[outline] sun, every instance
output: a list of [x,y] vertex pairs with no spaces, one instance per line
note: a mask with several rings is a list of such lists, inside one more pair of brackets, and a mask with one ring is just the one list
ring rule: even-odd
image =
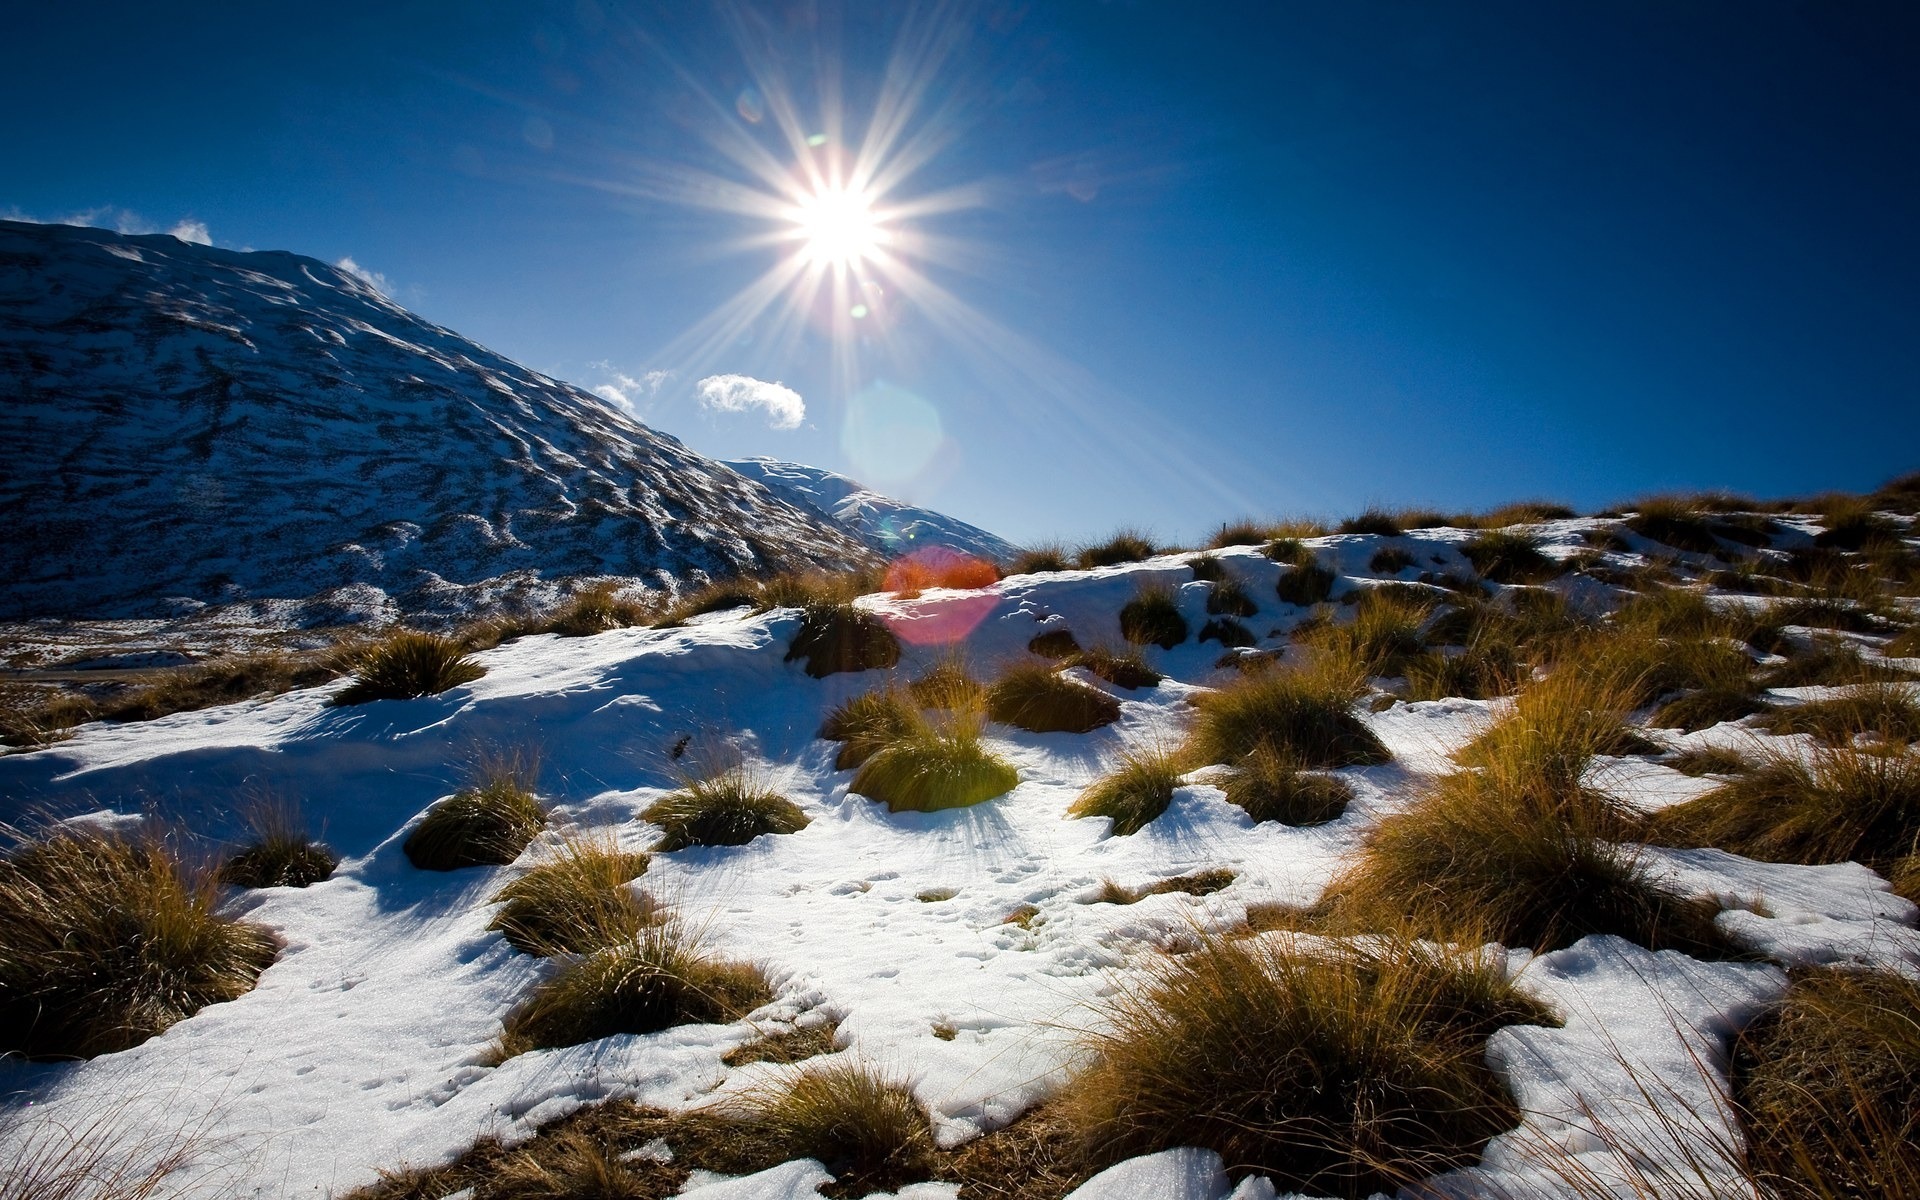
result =
[[820,184],[794,204],[788,215],[807,261],[820,266],[848,270],[878,255],[889,238],[885,222],[869,193],[849,187]]

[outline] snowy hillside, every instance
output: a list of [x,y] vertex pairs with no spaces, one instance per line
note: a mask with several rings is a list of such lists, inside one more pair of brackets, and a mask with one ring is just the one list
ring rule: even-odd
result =
[[541,376],[410,314],[345,272],[289,252],[237,253],[160,236],[130,237],[93,229],[0,221],[0,436],[11,449],[1,481],[0,618],[159,615],[173,598],[219,603],[370,585],[414,611],[460,609],[463,587],[483,599],[551,576],[618,575],[655,581],[860,561],[868,551],[819,514],[788,505],[674,440],[627,419],[575,387]]
[[[119,1152],[151,1156],[189,1130],[185,1195],[336,1196],[379,1185],[381,1173],[450,1163],[486,1136],[517,1143],[568,1114],[615,1099],[679,1113],[772,1086],[799,1068],[734,1056],[759,1037],[813,1030],[836,1061],[871,1064],[910,1087],[945,1155],[1069,1093],[1116,999],[1202,938],[1291,946],[1260,914],[1308,907],[1369,851],[1382,824],[1415,810],[1459,767],[1451,756],[1515,704],[1439,688],[1413,699],[1407,677],[1384,670],[1355,696],[1351,714],[1382,747],[1372,763],[1327,769],[1348,796],[1343,813],[1317,823],[1256,819],[1232,796],[1226,767],[1188,768],[1163,809],[1131,833],[1073,806],[1127,752],[1176,745],[1218,695],[1287,673],[1329,634],[1409,603],[1426,664],[1466,660],[1447,623],[1555,619],[1575,630],[1683,573],[1730,621],[1768,602],[1705,584],[1731,555],[1673,551],[1617,521],[1588,518],[1483,533],[1447,528],[1327,536],[1008,579],[985,589],[859,599],[903,644],[897,669],[811,676],[787,652],[803,622],[799,610],[713,612],[680,627],[525,637],[476,656],[486,674],[435,697],[336,708],[329,687],[124,726],[95,725],[50,748],[0,759],[0,820],[27,812],[157,814],[186,824],[206,846],[241,837],[246,795],[295,801],[343,860],[322,883],[230,892],[227,912],[271,929],[283,945],[254,987],[131,1048],[80,1062],[10,1063],[0,1085],[25,1090],[35,1104],[0,1143],[104,1118]],[[1514,1102],[1515,1124],[1411,1197],[1741,1196],[1742,1133],[1729,1108],[1728,1039],[1788,988],[1787,966],[1839,963],[1920,972],[1915,906],[1859,862],[1762,862],[1710,847],[1638,847],[1634,878],[1702,906],[1721,951],[1696,955],[1601,931],[1535,955],[1515,939],[1489,953],[1558,1024],[1507,1022],[1485,1039],[1485,1063]],[[500,889],[553,855],[563,836],[597,835],[652,857],[630,888],[684,914],[714,952],[759,966],[774,998],[744,1020],[626,1033],[500,1057],[502,1021],[571,960],[520,953],[494,929]],[[1133,640],[1163,680],[1126,688],[1069,661],[1064,678],[1113,699],[1118,719],[1087,732],[1031,732],[994,720],[983,742],[1018,774],[1009,791],[965,808],[902,812],[862,794],[819,731],[836,704],[961,656],[981,681],[1038,658],[1037,635],[1124,648],[1126,610],[1148,596],[1179,615],[1179,637]],[[1685,767],[1688,757],[1816,753],[1811,736],[1768,734],[1763,721],[1842,689],[1785,684],[1754,689],[1748,715],[1663,726],[1647,705],[1632,716],[1641,739],[1592,756],[1582,780],[1638,814],[1697,800],[1726,782]],[[513,864],[436,872],[411,865],[405,843],[487,746],[534,750],[549,826]],[[729,845],[663,849],[655,804],[683,785],[688,745],[729,747],[805,816],[804,827]],[[1077,1200],[1274,1200],[1274,1182],[1210,1152],[1177,1148],[1124,1158],[1073,1193]],[[1889,673],[1890,616],[1859,621],[1860,633],[1802,627],[1780,608],[1770,651],[1738,649],[1744,669],[1807,681],[1823,653],[1864,655]],[[694,1170],[681,1194],[712,1200],[839,1197],[820,1162],[803,1156],[737,1181]],[[1817,550],[1812,519],[1770,518],[1755,569],[1784,572]],[[1526,546],[1532,584],[1476,582],[1490,546],[1510,556]],[[621,1171],[665,1170],[674,1146],[603,1147]],[[468,1188],[451,1176],[395,1195],[557,1195]],[[897,1195],[954,1200],[957,1184],[926,1181]],[[1227,652],[1225,635],[1192,636],[1232,625],[1252,643]],[[1310,577],[1327,605],[1296,602]],[[1859,608],[1796,609],[1810,621]]]
[[1008,562],[1019,549],[986,530],[935,511],[914,506],[869,489],[851,478],[818,468],[762,457],[726,461],[726,465],[757,481],[788,502],[820,512],[832,518],[882,554],[893,556],[924,546],[942,546],[996,562]]

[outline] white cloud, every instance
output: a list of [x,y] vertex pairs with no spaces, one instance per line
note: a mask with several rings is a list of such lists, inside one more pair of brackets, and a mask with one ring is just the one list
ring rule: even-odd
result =
[[640,401],[656,394],[664,383],[672,377],[673,372],[665,370],[646,371],[638,378],[613,369],[603,361],[591,365],[611,373],[611,380],[590,388],[590,392],[631,413],[638,413]]
[[381,273],[369,270],[360,266],[350,255],[339,260],[334,264],[336,268],[355,278],[383,296],[391,296],[392,290],[388,279]]
[[776,429],[793,429],[799,426],[805,415],[804,401],[798,393],[778,382],[768,382],[737,374],[704,377],[695,386],[696,395],[702,407],[715,411],[744,412],[752,408],[764,409],[770,426]]
[[170,231],[171,235],[182,241],[194,244],[210,246],[212,244],[208,227],[204,222],[190,218],[180,220]]

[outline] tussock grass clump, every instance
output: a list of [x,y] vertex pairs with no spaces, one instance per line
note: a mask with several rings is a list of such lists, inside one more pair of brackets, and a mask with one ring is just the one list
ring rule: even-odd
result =
[[601,583],[579,591],[549,617],[545,625],[546,630],[565,636],[588,636],[615,629],[649,624],[657,616],[654,607],[645,601],[624,594],[612,583]]
[[1210,938],[1200,950],[1163,962],[1150,979],[1113,1002],[1108,1031],[1091,1037],[1089,1061],[1069,1084],[1062,1103],[1079,1134],[1081,1153],[1099,1164],[1184,1145],[1214,1150],[1238,1170],[1260,1171],[1285,1190],[1363,1198],[1475,1160],[1489,1138],[1518,1124],[1519,1111],[1484,1061],[1484,1041],[1503,1024],[1551,1022],[1551,1015],[1515,992],[1496,965],[1408,945],[1317,952],[1270,943]]
[[703,778],[686,779],[682,787],[650,805],[640,816],[662,828],[662,837],[653,849],[659,852],[672,852],[694,846],[740,846],[764,834],[792,834],[807,826],[809,820],[796,804],[757,778],[751,769],[737,764]]
[[1061,732],[1084,733],[1112,723],[1120,716],[1120,704],[1109,695],[1059,675],[1054,669],[1036,664],[1010,666],[986,691],[987,715],[993,720],[1033,732]]
[[1216,555],[1208,552],[1203,552],[1188,559],[1186,564],[1191,570],[1196,581],[1215,582],[1225,577],[1225,568]]
[[1648,838],[1662,844],[1717,847],[1751,858],[1774,862],[1819,863],[1857,861],[1884,873],[1892,872],[1904,858],[1920,853],[1920,759],[1911,754],[1830,747],[1803,758],[1784,752],[1764,752],[1752,769],[1699,798],[1661,810],[1647,819]]
[[1352,787],[1339,777],[1309,772],[1296,759],[1264,742],[1237,761],[1235,773],[1222,784],[1226,799],[1246,811],[1255,822],[1273,821],[1292,826],[1311,826],[1325,823],[1342,815],[1353,796]]
[[1070,630],[1060,629],[1043,632],[1030,639],[1027,646],[1029,652],[1041,657],[1054,660],[1065,659],[1082,652],[1077,640]]
[[1786,663],[1764,669],[1760,675],[1761,682],[1769,688],[1811,686],[1845,687],[1864,683],[1915,679],[1914,673],[1881,661],[1866,659],[1853,644],[1833,638],[1817,638],[1811,647],[1799,652],[1788,651],[1790,657]]
[[1411,595],[1372,587],[1360,593],[1351,620],[1344,623],[1325,622],[1308,627],[1297,634],[1296,639],[1340,663],[1359,677],[1404,675],[1408,662],[1423,651],[1420,629],[1435,605],[1432,599],[1417,593]]
[[1153,556],[1158,551],[1151,539],[1138,530],[1125,529],[1118,532],[1105,542],[1084,546],[1076,553],[1076,564],[1082,568],[1106,567],[1144,560]]
[[1733,1048],[1734,1100],[1747,1126],[1750,1167],[1783,1200],[1913,1200],[1920,1195],[1920,983],[1890,972],[1831,969],[1796,969],[1781,1004],[1740,1033]]
[[902,648],[896,636],[881,618],[845,601],[834,603],[813,603],[804,607],[802,622],[785,655],[785,661],[804,660],[806,673],[815,679],[836,673],[891,668],[898,662]]
[[1691,498],[1675,496],[1654,496],[1635,502],[1635,512],[1625,520],[1626,526],[1642,536],[1677,550],[1699,553],[1709,553],[1720,548],[1707,514],[1698,508]]
[[1145,687],[1156,687],[1164,678],[1148,664],[1137,649],[1119,653],[1099,645],[1063,659],[1063,666],[1084,668],[1097,677],[1123,689],[1134,690]]
[[1117,836],[1131,835],[1144,828],[1166,810],[1185,770],[1184,762],[1177,752],[1159,746],[1140,746],[1127,749],[1122,753],[1119,765],[1092,783],[1067,811],[1070,818],[1107,817],[1113,822],[1112,833]]
[[1386,536],[1397,536],[1404,532],[1401,525],[1393,513],[1378,508],[1369,508],[1357,516],[1342,520],[1337,527],[1338,533]]
[[1262,554],[1272,561],[1296,566],[1315,561],[1312,553],[1298,537],[1284,536],[1276,536],[1262,547]]
[[1253,520],[1241,520],[1223,523],[1208,540],[1209,549],[1222,549],[1241,546],[1259,545],[1272,536],[1267,524]]
[[857,767],[881,747],[905,735],[916,717],[916,706],[897,689],[890,687],[850,698],[829,712],[818,737],[844,743],[835,760],[835,768],[840,771]]
[[1386,818],[1376,829],[1361,859],[1334,883],[1324,904],[1333,929],[1365,932],[1391,930],[1442,941],[1476,944],[1488,939],[1539,950],[1563,947],[1590,933],[1613,933],[1652,947],[1712,952],[1720,946],[1712,924],[1717,908],[1672,892],[1652,879],[1631,852],[1614,845],[1630,833],[1634,822],[1607,798],[1582,786],[1581,775],[1617,723],[1623,700],[1619,689],[1564,669],[1522,693],[1513,711],[1494,724],[1461,756],[1471,767],[1436,780],[1409,811]]
[[331,849],[315,840],[299,820],[291,806],[263,804],[248,816],[255,837],[220,866],[218,874],[220,881],[243,888],[285,887],[305,887],[328,878],[340,861]]
[[1223,576],[1216,579],[1209,589],[1206,607],[1207,614],[1239,618],[1248,618],[1258,614],[1258,606],[1244,585],[1238,580],[1230,576]]
[[976,707],[983,701],[985,689],[970,673],[964,660],[955,654],[942,659],[907,685],[908,696],[919,706],[948,709]]
[[336,651],[285,652],[277,651],[238,655],[185,666],[161,669],[150,673],[125,692],[100,702],[97,713],[81,718],[128,722],[149,720],[180,712],[192,711],[321,684],[335,678],[354,662],[351,649]]
[[1223,868],[1213,868],[1181,876],[1161,880],[1134,888],[1123,887],[1110,879],[1104,879],[1100,890],[1088,903],[1109,903],[1124,906],[1135,904],[1151,896],[1176,893],[1197,896],[1211,895],[1229,886],[1237,877],[1233,871]]
[[1226,649],[1234,649],[1256,645],[1257,638],[1245,625],[1231,617],[1213,617],[1203,625],[1197,641],[1204,642],[1211,640],[1219,642]]
[[1195,763],[1237,763],[1264,744],[1311,769],[1383,763],[1391,756],[1353,710],[1362,690],[1356,679],[1322,663],[1301,669],[1273,668],[1242,676],[1214,692],[1195,697],[1197,712],[1188,744],[1188,757]]
[[1146,585],[1121,610],[1119,617],[1121,633],[1126,640],[1135,644],[1153,644],[1167,650],[1185,641],[1189,635],[1189,629],[1172,590],[1163,585]]
[[680,920],[671,917],[645,926],[632,936],[585,956],[542,984],[507,1017],[499,1048],[504,1058],[532,1050],[574,1045],[624,1033],[644,1034],[683,1024],[733,1021],[769,1001],[773,995],[758,967],[713,958]]
[[750,1091],[723,1104],[715,1110],[729,1125],[737,1170],[761,1170],[791,1159],[814,1158],[835,1176],[835,1195],[863,1196],[929,1178],[937,1156],[930,1122],[906,1083],[882,1075],[869,1066],[838,1056],[804,1068],[780,1082]]
[[787,572],[761,577],[736,577],[711,581],[677,599],[658,616],[656,627],[669,628],[679,626],[694,617],[744,607],[759,613],[777,608],[807,608],[850,604],[855,598],[881,590],[882,578],[876,569],[859,569],[838,571]]
[[264,929],[219,916],[217,886],[211,877],[189,872],[159,842],[134,842],[87,833],[61,831],[21,844],[0,862],[0,1052],[39,1057],[90,1057],[133,1047],[213,1003],[230,1000],[250,990],[277,953],[273,936]]
[[811,1026],[769,1030],[753,1040],[738,1046],[724,1054],[721,1060],[725,1066],[736,1067],[762,1062],[788,1064],[834,1053],[836,1049],[837,1021]]
[[1013,575],[1062,572],[1072,568],[1072,557],[1068,549],[1056,542],[1024,549],[1008,565],[1007,574]]
[[1535,500],[1512,503],[1475,516],[1455,518],[1453,523],[1462,527],[1475,527],[1488,530],[1501,529],[1516,525],[1542,523],[1548,521],[1573,518],[1578,515],[1572,508],[1556,502]]
[[1890,682],[1858,684],[1844,694],[1775,709],[1762,718],[1761,725],[1772,733],[1805,733],[1836,747],[1864,738],[1892,744],[1920,741],[1920,702],[1909,685]]
[[1435,649],[1405,658],[1403,664],[1408,699],[1419,701],[1458,697],[1472,699],[1485,699],[1512,693],[1526,674],[1517,646],[1496,638],[1487,638],[1470,643],[1461,654],[1448,654]]
[[1368,569],[1375,574],[1395,574],[1418,565],[1418,560],[1410,553],[1402,549],[1390,547],[1376,552],[1369,561]]
[[1743,649],[1722,641],[1684,640],[1664,646],[1664,661],[1648,670],[1648,679],[1683,680],[1684,692],[1662,703],[1654,712],[1649,723],[1659,727],[1694,731],[1766,711],[1769,707],[1752,675],[1752,661]]
[[850,784],[851,791],[886,804],[893,811],[933,811],[970,806],[1007,793],[1019,783],[1015,767],[987,749],[982,740],[984,713],[977,709],[947,711],[931,717],[916,713],[905,731],[869,755]]
[[1875,542],[1894,541],[1898,538],[1898,528],[1891,521],[1875,512],[1871,501],[1861,498],[1850,498],[1830,505],[1822,516],[1824,528],[1815,538],[1815,545],[1859,552]]
[[403,849],[416,868],[444,871],[483,865],[505,865],[514,862],[546,824],[547,812],[531,792],[535,769],[532,761],[511,756],[482,762],[474,784],[433,805],[405,841]]
[[335,704],[345,706],[386,699],[413,699],[438,694],[460,684],[478,680],[486,670],[467,656],[458,640],[427,633],[401,630],[362,650],[351,661],[357,678],[333,697]]
[[1883,648],[1883,652],[1889,657],[1920,657],[1920,626],[1915,626],[1891,639]]
[[513,947],[530,955],[582,954],[634,937],[652,916],[650,908],[625,885],[645,872],[650,862],[646,854],[621,850],[612,838],[575,835],[566,838],[534,867],[499,891],[491,901],[503,905],[487,928],[501,932]]
[[1491,529],[1478,534],[1460,546],[1460,551],[1482,577],[1497,583],[1509,585],[1544,582],[1563,573],[1563,565],[1541,552],[1535,539],[1527,534],[1505,529]]
[[1706,775],[1743,775],[1754,767],[1745,755],[1731,749],[1712,746],[1676,752],[1666,759],[1662,764],[1684,774],[1695,777]]
[[1276,581],[1276,594],[1282,602],[1302,607],[1308,607],[1325,602],[1331,596],[1336,577],[1333,572],[1322,567],[1308,554],[1303,561],[1298,561]]

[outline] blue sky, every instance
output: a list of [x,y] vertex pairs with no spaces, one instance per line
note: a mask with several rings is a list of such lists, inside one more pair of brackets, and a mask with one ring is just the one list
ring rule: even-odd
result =
[[[628,396],[643,420],[719,457],[763,453],[842,470],[1021,540],[1090,537],[1124,524],[1185,540],[1236,514],[1343,513],[1374,503],[1470,508],[1541,495],[1591,508],[1655,489],[1725,487],[1768,495],[1867,486],[1920,464],[1920,8],[1878,3],[1373,3],[738,6],[557,0],[551,3],[140,4],[16,9],[0,57],[0,211],[164,230],[198,221],[217,244],[352,258],[412,309],[540,370]],[[862,262],[851,274],[882,288],[859,321],[825,295],[790,337],[775,336],[778,305],[715,342],[700,323],[797,249],[781,222],[688,202],[720,181],[754,182],[727,148],[756,147],[773,162],[855,151],[874,109],[908,83],[918,89],[906,132],[936,147],[878,206],[939,194],[954,203],[886,227],[897,262],[939,300]],[[701,402],[701,380],[730,375],[784,384],[806,407],[721,409]],[[822,149],[790,146],[775,117],[784,97]]]

